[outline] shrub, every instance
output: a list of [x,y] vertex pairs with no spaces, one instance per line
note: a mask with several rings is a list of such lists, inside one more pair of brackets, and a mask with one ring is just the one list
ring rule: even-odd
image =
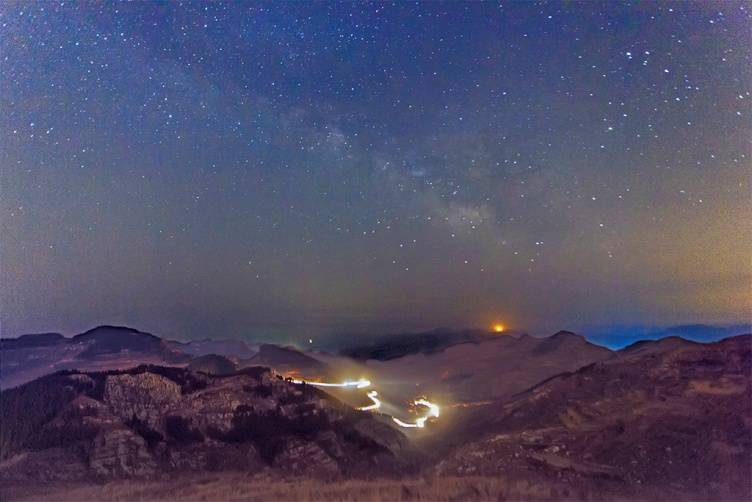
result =
[[254,386],[247,385],[243,386],[243,390],[260,398],[269,398],[272,394],[272,390],[269,386],[261,385]]
[[279,409],[268,411],[258,411],[248,405],[242,405],[236,408],[232,421],[232,427],[229,431],[225,432],[213,427],[207,428],[207,434],[210,438],[221,441],[235,443],[251,443],[265,462],[271,463],[289,438],[294,437],[309,441],[314,440],[320,432],[331,429],[331,424],[326,413],[313,414],[310,406],[300,404],[296,407],[294,417],[287,417],[282,414]]
[[146,441],[149,448],[153,448],[158,443],[164,439],[162,434],[152,428],[146,423],[140,420],[134,414],[130,420],[125,424],[137,433]]
[[55,417],[76,395],[75,388],[78,383],[67,378],[68,373],[55,373],[15,388],[4,390],[0,393],[0,459],[4,459],[23,448],[41,429],[44,425]]
[[231,376],[246,375],[251,377],[259,381],[263,375],[271,371],[268,367],[258,366],[251,366],[244,368],[240,369],[237,371],[227,375],[222,375],[218,378],[223,378]]
[[26,443],[25,447],[34,450],[44,450],[50,448],[69,445],[82,441],[92,441],[96,436],[98,431],[97,427],[78,424],[53,428],[44,428],[38,433],[34,434],[30,440]]
[[186,418],[179,416],[172,415],[165,418],[165,430],[167,435],[179,443],[197,442],[201,442],[204,440],[204,436],[200,430],[190,427],[190,423]]
[[307,399],[303,394],[296,394],[291,392],[282,395],[279,397],[278,402],[281,406],[292,404],[297,404],[302,403]]

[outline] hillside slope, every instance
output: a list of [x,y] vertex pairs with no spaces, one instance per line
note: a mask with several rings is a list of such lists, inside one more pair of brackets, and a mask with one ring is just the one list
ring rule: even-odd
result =
[[443,474],[495,475],[500,474],[568,480],[575,486],[592,488],[596,484],[628,496],[740,500],[749,498],[752,451],[752,359],[750,334],[706,345],[683,341],[679,339],[647,343],[617,353],[614,357],[550,379],[513,398],[480,411],[465,424],[465,435],[470,441],[438,464],[437,472]]
[[257,366],[267,366],[273,368],[279,372],[299,376],[303,376],[308,379],[314,379],[323,377],[330,374],[331,370],[327,364],[291,347],[283,347],[271,344],[261,344],[258,352],[252,357],[240,362],[240,367]]
[[608,358],[613,354],[610,350],[588,343],[583,337],[567,332],[560,332],[550,337],[537,338],[526,335],[515,337],[502,335],[479,342],[454,345],[439,352],[414,354],[385,361],[368,361],[368,368],[382,380],[410,383],[409,393],[417,388],[423,393],[431,395],[446,403],[469,404],[503,398],[525,389],[547,378],[566,371],[571,371],[588,364]]
[[93,373],[65,372],[54,374],[1,393],[0,478],[8,480],[75,479],[104,479],[195,471],[238,470],[251,473],[267,469],[316,476],[387,474],[402,471],[410,466],[408,459],[412,452],[404,436],[373,414],[355,411],[315,388],[287,382],[265,368],[255,367],[225,376],[212,376],[183,369],[154,366],[142,366],[131,370]]

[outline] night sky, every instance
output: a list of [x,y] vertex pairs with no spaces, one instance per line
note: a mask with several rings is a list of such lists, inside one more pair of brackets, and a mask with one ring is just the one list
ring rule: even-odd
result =
[[689,322],[729,323],[749,320],[751,305],[752,202],[750,187],[752,12],[747,2],[523,3],[320,3],[16,2],[0,6],[1,269],[2,336],[50,330],[72,335],[99,324],[124,324],[171,338],[238,337],[284,340],[330,334],[491,325],[495,321],[534,333],[636,324],[658,326]]

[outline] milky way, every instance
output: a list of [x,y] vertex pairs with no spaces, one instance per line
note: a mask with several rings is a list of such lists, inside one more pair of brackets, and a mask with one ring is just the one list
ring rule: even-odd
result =
[[2,336],[49,329],[71,334],[101,323],[130,325],[172,338],[239,337],[291,340],[336,333],[489,325],[493,322],[532,332],[634,323],[657,325],[681,322],[736,322],[748,318],[750,303],[750,195],[751,12],[744,2],[550,3],[185,3],[54,3],[7,2],[0,8],[2,220]]

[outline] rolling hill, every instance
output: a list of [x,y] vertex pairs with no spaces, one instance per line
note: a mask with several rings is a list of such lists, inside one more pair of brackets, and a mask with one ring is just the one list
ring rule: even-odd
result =
[[640,344],[623,350],[608,358],[546,380],[506,400],[502,400],[471,415],[456,439],[458,447],[436,466],[438,474],[508,475],[532,478],[567,480],[574,487],[599,488],[619,496],[667,499],[747,499],[752,489],[750,474],[752,467],[752,336],[745,335],[706,345],[676,338]]

